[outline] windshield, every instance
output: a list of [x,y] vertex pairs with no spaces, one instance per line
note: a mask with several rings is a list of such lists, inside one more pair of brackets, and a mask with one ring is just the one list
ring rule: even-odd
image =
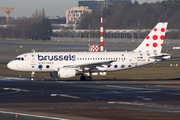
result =
[[24,61],[24,58],[22,57],[19,57],[15,58],[15,60]]

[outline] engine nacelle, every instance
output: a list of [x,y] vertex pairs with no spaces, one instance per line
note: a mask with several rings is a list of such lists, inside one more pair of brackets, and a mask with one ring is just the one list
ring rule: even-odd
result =
[[77,73],[77,70],[74,68],[58,68],[58,71],[56,72],[52,72],[50,73],[51,77],[58,78],[68,78],[75,77]]

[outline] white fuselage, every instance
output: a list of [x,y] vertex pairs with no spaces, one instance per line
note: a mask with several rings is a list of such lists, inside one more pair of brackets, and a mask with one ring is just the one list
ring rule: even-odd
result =
[[152,63],[158,61],[155,59],[149,57],[154,55],[153,54],[147,53],[126,52],[35,52],[33,53],[28,53],[20,55],[16,58],[18,60],[14,60],[9,63],[8,66],[11,69],[19,71],[27,71],[32,72],[30,71],[37,72],[51,72],[56,71],[61,67],[75,65],[87,64],[92,63],[111,61],[115,61],[106,65],[98,66],[95,67],[99,69],[99,71],[115,71],[136,67],[141,66],[143,65]]

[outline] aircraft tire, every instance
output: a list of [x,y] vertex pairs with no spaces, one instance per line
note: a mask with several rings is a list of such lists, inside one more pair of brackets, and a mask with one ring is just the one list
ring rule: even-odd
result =
[[86,81],[86,76],[82,75],[80,78],[81,81]]
[[32,77],[31,76],[30,81],[34,81],[34,78]]

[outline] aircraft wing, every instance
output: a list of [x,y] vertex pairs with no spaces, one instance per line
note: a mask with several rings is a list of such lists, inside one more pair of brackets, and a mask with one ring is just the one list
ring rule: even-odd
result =
[[88,63],[84,63],[80,64],[68,65],[62,67],[73,67],[71,68],[78,67],[83,67],[90,68],[97,67],[101,67],[103,65],[107,65],[113,62],[116,62],[116,60],[111,60],[107,61],[95,62]]

